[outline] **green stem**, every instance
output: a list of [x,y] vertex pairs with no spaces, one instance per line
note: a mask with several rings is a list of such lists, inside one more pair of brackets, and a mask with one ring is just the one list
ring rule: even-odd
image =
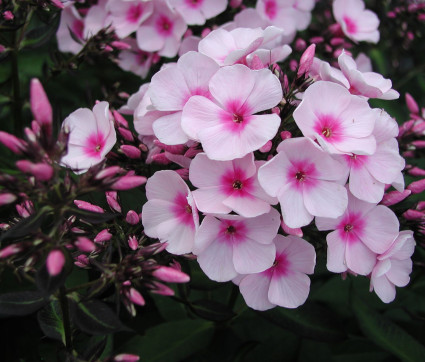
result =
[[79,285],[71,288],[68,288],[66,291],[67,294],[71,293],[78,290],[88,288],[92,286],[97,284],[99,280],[97,278],[96,280],[82,284]]
[[72,353],[73,348],[72,345],[72,334],[70,321],[69,310],[68,302],[66,294],[66,291],[64,286],[63,285],[60,289],[59,295],[59,299],[61,307],[64,326],[65,336],[65,345],[68,351]]

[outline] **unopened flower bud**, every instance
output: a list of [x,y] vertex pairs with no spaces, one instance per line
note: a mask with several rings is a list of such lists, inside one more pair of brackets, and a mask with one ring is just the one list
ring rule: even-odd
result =
[[59,0],[50,0],[50,1],[52,4],[53,5],[56,7],[60,9],[63,9],[64,8],[64,4]]
[[82,268],[86,268],[88,267],[90,263],[89,259],[86,255],[82,254],[78,256],[77,256],[75,261],[74,264],[79,267]]
[[12,244],[0,250],[0,259],[3,259],[15,254],[19,253],[22,249],[22,247],[21,246],[16,244]]
[[159,268],[155,270],[152,274],[156,278],[165,282],[180,283],[185,283],[189,281],[190,277],[186,274],[176,269],[170,267],[164,266],[160,266]]
[[140,221],[138,214],[133,210],[129,210],[126,216],[126,222],[131,225],[137,225]]
[[308,76],[308,74],[313,63],[313,57],[314,59],[316,45],[315,44],[311,44],[305,51],[301,57],[300,62],[300,64],[297,73],[297,77],[300,77],[304,75]]
[[105,193],[107,202],[111,209],[119,213],[122,211],[121,206],[118,201],[117,191],[109,191]]
[[121,151],[128,157],[132,159],[137,159],[141,157],[141,150],[134,146],[130,145],[122,145],[120,148]]
[[127,129],[119,126],[118,131],[123,138],[127,141],[132,142],[134,141],[134,138],[130,130]]
[[37,78],[32,78],[30,86],[30,104],[32,113],[35,119],[43,129],[44,128],[47,132],[50,137],[52,130],[52,108],[42,85]]
[[292,136],[291,132],[287,131],[282,131],[280,134],[281,139],[284,140],[291,138]]
[[382,201],[379,203],[386,206],[391,206],[396,204],[402,201],[408,197],[411,193],[411,191],[409,190],[404,190],[403,192],[395,191],[388,192],[388,193],[384,195]]
[[13,20],[14,18],[14,14],[10,11],[7,11],[3,12],[3,18],[7,21]]
[[57,249],[50,251],[46,261],[46,266],[47,270],[50,275],[51,276],[55,276],[60,274],[65,264],[65,257],[62,251],[58,249]]
[[104,229],[98,233],[93,240],[95,243],[102,244],[107,241],[108,241],[112,238],[112,234],[107,230],[109,229]]
[[413,194],[417,194],[423,192],[425,189],[425,179],[424,179],[417,181],[413,182],[409,185],[408,185],[407,189],[411,191]]
[[131,354],[119,354],[113,358],[113,362],[135,362],[139,361],[140,358],[138,356]]
[[155,289],[150,290],[154,293],[166,296],[174,296],[175,293],[174,292],[171,288],[161,283],[155,282],[153,283]]
[[120,113],[115,110],[113,112],[113,116],[117,123],[122,126],[126,128],[129,126],[127,121]]
[[128,244],[130,248],[130,249],[135,250],[137,250],[139,246],[139,244],[137,238],[134,236],[130,236],[128,240]]
[[91,240],[86,237],[78,237],[77,241],[75,243],[75,247],[76,247],[81,251],[90,253],[96,250],[96,246],[95,245]]
[[259,151],[263,153],[266,153],[270,151],[272,147],[272,142],[270,141],[268,141],[264,146],[260,147]]
[[307,45],[305,41],[305,40],[301,39],[303,38],[298,38],[295,43],[295,49],[298,51],[304,51],[302,50],[306,49],[306,45]]
[[111,166],[99,171],[95,177],[96,180],[101,180],[107,178],[112,177],[119,173],[123,172],[123,170],[121,167],[117,166]]
[[127,190],[135,188],[142,185],[146,183],[147,179],[146,177],[142,176],[130,176],[126,175],[122,177],[111,186],[111,189],[116,190]]
[[187,168],[183,168],[181,169],[175,170],[175,172],[179,174],[182,179],[187,180],[189,179],[189,170]]
[[114,48],[115,48],[119,50],[127,50],[131,49],[131,45],[127,43],[120,41],[113,41],[109,44]]
[[422,169],[417,167],[414,167],[410,169],[409,168],[408,172],[410,175],[417,176],[425,176],[425,170]]
[[20,154],[25,149],[25,145],[24,141],[18,138],[13,135],[6,132],[0,131],[0,141],[4,146],[8,148],[13,152],[17,154]]
[[281,226],[285,233],[289,234],[287,235],[292,235],[300,237],[303,237],[303,232],[301,228],[291,228],[288,226],[286,224],[282,219],[281,221]]
[[105,211],[104,209],[98,206],[82,200],[74,200],[74,204],[80,209],[98,213],[104,213]]
[[9,193],[3,193],[1,194],[0,195],[0,206],[1,206],[12,203],[18,198],[13,194]]
[[408,220],[420,220],[424,218],[424,214],[422,211],[410,209],[408,210],[402,214],[403,217]]
[[153,162],[154,162],[161,165],[167,165],[171,163],[171,162],[164,153],[158,153],[160,154],[153,155],[152,158]]
[[133,303],[138,305],[143,306],[145,305],[145,301],[143,297],[136,289],[132,288],[130,288],[128,295],[129,300]]

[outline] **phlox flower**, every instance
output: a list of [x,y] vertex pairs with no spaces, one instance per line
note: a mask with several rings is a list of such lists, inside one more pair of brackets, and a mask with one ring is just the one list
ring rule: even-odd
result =
[[272,241],[277,234],[280,223],[280,215],[275,209],[271,209],[269,213],[251,218],[246,218],[236,215],[228,215],[218,216],[206,215],[196,235],[193,253],[198,256],[197,260],[201,268],[210,279],[217,281],[230,281],[239,274],[245,274],[261,272],[271,267],[275,258],[275,247]]
[[116,134],[113,122],[109,117],[109,104],[106,102],[100,102],[94,106],[93,111],[86,108],[80,108],[69,115],[64,121],[62,127],[64,130],[69,131],[68,147],[68,151],[61,161],[64,165],[71,168],[78,173],[87,171],[92,166],[101,162],[116,143]]
[[387,206],[373,204],[359,200],[350,193],[348,193],[348,204],[347,209],[343,215],[335,219],[316,217],[316,225],[319,230],[335,230],[328,234],[326,239],[328,247],[327,254],[327,267],[330,272],[341,273],[348,270],[361,275],[368,275],[376,264],[376,255],[386,252],[398,234],[399,228],[399,222],[397,217]]
[[371,277],[370,289],[374,291],[383,302],[388,303],[394,300],[396,293],[395,286],[402,287],[407,285],[410,279],[409,276],[412,270],[412,262],[411,257],[414,251],[415,245],[415,241],[413,237],[413,232],[409,230],[401,231],[388,250],[377,257],[378,260],[372,272]]
[[111,21],[116,35],[121,39],[126,37],[137,30],[140,26],[153,12],[153,1],[145,1],[135,0],[131,1],[127,0],[109,0],[107,7],[110,13]]
[[302,132],[304,136],[316,139],[323,148],[330,153],[335,154],[346,154],[351,153],[372,155],[376,149],[376,141],[372,134],[375,121],[381,111],[377,109],[371,109],[366,100],[350,94],[348,90],[339,84],[323,81],[319,81],[308,87],[304,94],[303,99],[293,114],[296,123]]
[[226,0],[169,0],[171,6],[175,8],[177,12],[179,12],[187,24],[192,25],[204,25],[206,20],[216,16],[221,13],[226,9],[228,1]]
[[296,236],[287,236],[277,235],[274,240],[276,247],[276,253],[275,260],[272,266],[264,272],[242,276],[239,285],[240,290],[248,306],[257,310],[265,310],[273,308],[277,305],[287,308],[296,308],[305,302],[309,293],[310,287],[310,280],[306,274],[313,274],[316,261],[316,256],[314,247],[303,239]]
[[124,50],[120,51],[117,61],[118,66],[124,70],[129,71],[140,76],[140,77],[145,78],[149,72],[151,68],[155,54],[155,53],[146,52],[139,49],[133,39],[129,39],[128,42],[132,45],[132,49]]
[[149,178],[146,184],[146,195],[148,200],[144,205],[142,211],[142,221],[146,235],[153,238],[157,238],[162,242],[168,242],[166,249],[171,253],[179,255],[192,252],[195,235],[197,229],[199,225],[199,216],[190,191],[188,187],[183,180],[176,172],[169,170],[157,171],[153,176]]
[[397,141],[395,137],[398,135],[398,126],[395,120],[390,117],[386,112],[382,111],[380,116],[376,120],[373,134],[377,142],[377,148],[375,153],[371,155],[360,155],[354,154],[341,156],[349,170],[349,189],[354,196],[360,199],[368,202],[377,203],[382,200],[385,190],[385,185],[396,183],[394,186],[399,189],[397,182],[405,165],[405,161],[400,155]]
[[315,216],[336,218],[343,214],[347,206],[347,191],[340,183],[344,183],[344,171],[340,163],[332,158],[310,139],[302,137],[285,140],[279,145],[278,154],[265,164],[259,168],[258,175],[259,183],[269,196],[278,197],[281,208],[283,220],[290,228],[298,228],[309,224]]
[[[79,14],[77,10],[71,2],[70,5],[66,6],[61,12],[60,22],[56,35],[59,50],[62,52],[69,52],[75,54],[79,52],[83,48],[83,44],[78,42],[73,39],[76,38],[83,42],[84,36],[84,23],[82,18]],[[70,32],[74,35],[72,37]]]
[[353,94],[364,96],[368,98],[376,98],[388,100],[396,99],[399,97],[399,93],[391,88],[392,84],[391,80],[385,78],[380,74],[373,72],[361,72],[358,67],[354,59],[343,51],[338,58],[339,65],[342,72],[347,79],[350,85],[349,92]]
[[100,30],[105,28],[111,24],[111,20],[109,12],[107,8],[107,4],[108,0],[99,0],[96,5],[91,6],[88,11],[84,18],[84,30],[83,35],[84,39],[88,39],[93,36],[97,34]]
[[219,67],[213,60],[202,54],[193,51],[187,53],[180,57],[177,63],[163,68],[152,77],[148,92],[150,98],[153,106],[156,110],[167,113],[155,120],[152,125],[153,131],[160,141],[169,145],[173,145],[186,143],[189,139],[182,129],[181,122],[182,110],[188,100],[194,95],[201,95],[210,98],[209,83],[210,78],[218,71]]
[[275,42],[278,42],[283,33],[282,29],[272,26],[270,26],[265,29],[257,28],[253,29],[247,28],[237,28],[230,31],[223,29],[218,29],[213,31],[200,41],[198,46],[199,52],[215,60],[220,66],[224,66],[239,63],[246,64],[246,57],[260,49],[266,52],[268,57],[272,57],[272,62],[281,60],[290,53],[290,47],[286,46],[278,49],[272,54],[270,49],[280,44]]
[[254,163],[254,155],[251,153],[241,158],[228,161],[218,161],[210,160],[203,152],[194,158],[190,165],[189,174],[189,178],[192,184],[199,189],[193,191],[193,197],[199,210],[205,213],[228,213],[233,211],[245,217],[254,217],[269,212],[270,208],[270,203],[274,205],[277,201],[266,194],[262,189],[257,180],[257,170],[261,163],[259,162]]
[[260,148],[276,135],[280,122],[279,116],[275,114],[268,114],[256,115],[256,113],[270,109],[278,104],[282,98],[282,91],[280,83],[276,76],[268,69],[254,71],[243,65],[237,64],[236,65],[220,68],[209,81],[209,89],[212,99],[201,96],[192,96],[185,105],[182,116],[182,129],[192,139],[201,142],[205,152],[210,159],[219,160],[230,160],[243,157],[247,154]]
[[369,10],[365,10],[365,5],[363,0],[335,0],[333,3],[333,13],[336,20],[340,25],[345,35],[352,40],[356,42],[361,41],[365,41],[375,43],[379,42],[380,35],[378,30],[379,24],[379,20],[375,13]]
[[153,14],[146,20],[142,24],[137,31],[136,36],[137,42],[140,49],[149,52],[153,52],[157,51],[160,56],[169,57],[174,57],[177,53],[180,45],[181,39],[188,27],[181,16],[170,8],[167,1],[163,0],[156,0],[152,2],[154,6]]

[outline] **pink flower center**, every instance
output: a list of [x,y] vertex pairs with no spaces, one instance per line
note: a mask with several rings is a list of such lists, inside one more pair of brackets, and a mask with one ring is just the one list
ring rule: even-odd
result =
[[302,160],[300,161],[292,161],[292,166],[288,170],[287,176],[290,181],[292,186],[297,189],[301,190],[301,189],[307,189],[315,185],[315,179],[318,175],[318,173],[314,164],[314,163],[310,162],[306,160]]
[[346,29],[349,34],[352,34],[356,32],[357,30],[357,26],[354,20],[353,20],[349,17],[344,15],[343,20],[346,25]]
[[143,51],[138,51],[136,55],[137,63],[140,65],[144,65],[146,61],[148,58],[148,53]]
[[84,147],[84,153],[89,157],[99,159],[102,157],[102,151],[105,145],[105,138],[103,134],[99,133],[93,133],[87,138],[86,143]]
[[238,123],[242,123],[244,119],[242,115],[236,114],[234,112],[233,117],[233,122]]
[[277,5],[275,1],[276,0],[270,0],[265,2],[265,12],[269,19],[273,19],[276,16],[277,12]]
[[176,218],[187,226],[189,226],[193,229],[195,227],[193,219],[192,208],[188,203],[186,195],[183,193],[179,193],[175,198],[171,210],[174,215]]
[[128,10],[126,16],[126,20],[131,23],[137,23],[144,11],[143,12],[143,8],[142,4],[138,4],[136,5],[132,5]]
[[300,171],[296,173],[295,178],[300,182],[304,182],[306,177],[306,174],[304,172]]
[[221,220],[221,223],[219,232],[220,238],[219,236],[219,241],[232,245],[241,243],[245,241],[246,237],[247,230],[245,225],[243,221],[231,220]]
[[198,8],[202,5],[203,1],[204,0],[185,0],[186,3],[189,7],[194,8]]
[[252,191],[253,183],[253,178],[247,178],[244,171],[238,168],[233,169],[229,169],[221,178],[221,190],[228,196],[252,197],[249,191]]
[[238,100],[232,100],[226,104],[224,109],[220,112],[220,119],[224,124],[226,129],[234,133],[240,133],[245,127],[249,123],[251,116],[250,110],[246,103],[241,102]]
[[277,254],[274,262],[272,266],[264,272],[262,272],[270,278],[273,277],[279,277],[286,276],[290,274],[290,262],[288,259],[287,255],[283,252],[281,254]]
[[359,155],[353,154],[351,155],[346,155],[344,156],[346,161],[350,168],[354,169],[358,169],[362,168],[367,161],[368,160],[368,156],[364,155]]
[[313,128],[318,134],[322,135],[322,138],[331,143],[340,141],[342,138],[342,128],[338,119],[331,115],[319,115],[315,123]]
[[161,15],[157,20],[156,24],[157,32],[166,37],[172,34],[173,27],[173,23],[169,18],[164,15]]
[[342,240],[344,240],[349,243],[355,243],[359,241],[359,237],[363,234],[365,225],[365,221],[361,213],[348,212],[343,218],[339,225],[337,226],[337,230],[339,230],[339,234]]

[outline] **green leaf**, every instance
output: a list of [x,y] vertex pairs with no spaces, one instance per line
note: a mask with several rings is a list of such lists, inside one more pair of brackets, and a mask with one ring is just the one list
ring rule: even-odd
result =
[[210,342],[213,336],[214,331],[214,327],[213,323],[200,320],[180,320],[161,324],[147,330],[145,336],[137,336],[132,338],[121,348],[122,352],[136,354],[142,357],[144,362],[174,362],[181,361],[206,347]]
[[53,339],[60,340],[65,346],[65,332],[63,323],[62,319],[62,315],[58,301],[53,301],[48,305],[46,306],[37,313],[37,317],[40,327],[45,334],[47,336]]
[[234,317],[235,313],[226,305],[221,303],[214,300],[203,299],[195,301],[191,304],[191,308],[194,313],[202,318],[213,321],[226,321]]
[[352,303],[354,312],[363,333],[377,345],[399,357],[402,361],[422,362],[425,357],[425,347],[401,328],[383,316],[373,310],[357,296],[353,294]]
[[71,208],[69,215],[74,215],[89,223],[96,224],[107,222],[112,220],[117,217],[118,214],[110,213],[104,212],[106,213],[98,213],[76,208]]
[[31,314],[39,309],[47,303],[42,293],[38,291],[22,291],[24,292],[8,293],[0,295],[0,316],[23,316]]
[[345,332],[336,315],[333,314],[330,310],[311,302],[296,309],[288,309],[279,307],[263,312],[258,312],[258,315],[283,328],[293,332],[301,336],[316,340],[329,342],[340,341],[345,338]]
[[76,302],[70,299],[70,309],[73,321],[82,331],[92,335],[103,335],[113,333],[119,331],[124,331],[129,329],[123,325],[115,313],[104,303],[97,300],[93,300],[76,303]]

